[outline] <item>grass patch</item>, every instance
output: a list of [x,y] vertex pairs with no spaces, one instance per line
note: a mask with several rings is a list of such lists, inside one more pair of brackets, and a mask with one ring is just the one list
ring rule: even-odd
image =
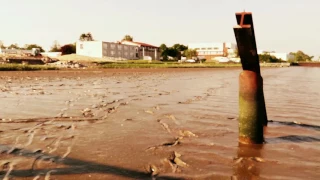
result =
[[57,70],[60,68],[50,66],[42,65],[30,65],[14,64],[0,64],[0,71],[31,71],[48,70]]
[[101,68],[217,68],[236,67],[241,67],[241,64],[230,64],[206,63],[185,63],[171,62],[167,62],[155,61],[157,62],[151,61],[153,62],[145,61],[125,61],[123,62],[119,62],[115,63],[111,62],[105,63],[102,64],[102,63],[99,64]]
[[[111,61],[94,62],[95,63],[98,65],[113,64],[163,64],[163,62],[159,61],[151,61],[151,62],[147,60],[128,60],[126,61],[111,62]],[[176,61],[175,63],[177,63]]]

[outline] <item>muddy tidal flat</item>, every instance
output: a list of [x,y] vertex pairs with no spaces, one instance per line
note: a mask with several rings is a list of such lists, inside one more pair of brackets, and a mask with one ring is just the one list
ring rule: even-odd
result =
[[249,179],[318,180],[320,175],[320,68],[304,67],[291,67],[287,68],[262,68],[262,74],[264,81],[264,91],[269,122],[269,126],[265,130],[265,144],[261,146],[238,147],[238,79],[241,68],[219,69],[138,69],[74,70],[23,72],[0,72],[0,179],[36,180],[63,179],[68,180],[75,179],[117,179],[121,180],[134,179],[164,179],[168,180],[197,179],[245,180]]

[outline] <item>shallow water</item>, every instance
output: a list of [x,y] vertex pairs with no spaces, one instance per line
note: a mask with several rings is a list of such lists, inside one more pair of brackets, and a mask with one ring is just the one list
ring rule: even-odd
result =
[[[237,137],[238,129],[237,119],[238,109],[238,77],[241,69],[165,70],[126,70],[86,71],[82,72],[72,71],[48,72],[1,72],[0,116],[3,120],[0,124],[0,152],[0,162],[7,165],[0,173],[0,177],[11,177],[15,179],[32,179],[38,176],[44,178],[49,176],[55,179],[209,179],[316,179],[320,176],[320,112],[316,110],[320,104],[320,68],[289,67],[291,68],[271,68],[261,69],[264,80],[264,91],[268,116],[271,121],[265,133],[266,144],[260,147],[238,147]],[[175,162],[174,152],[182,155]],[[19,148],[12,151],[12,147]],[[11,164],[14,170],[10,171]],[[43,151],[33,152],[39,149]]]

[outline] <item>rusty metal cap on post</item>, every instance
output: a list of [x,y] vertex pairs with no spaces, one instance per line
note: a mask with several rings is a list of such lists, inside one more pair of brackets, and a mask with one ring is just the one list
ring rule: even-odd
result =
[[252,13],[250,12],[237,12],[239,13],[234,13],[236,14],[237,26],[233,27],[236,28],[250,28],[252,27],[253,29],[253,24]]

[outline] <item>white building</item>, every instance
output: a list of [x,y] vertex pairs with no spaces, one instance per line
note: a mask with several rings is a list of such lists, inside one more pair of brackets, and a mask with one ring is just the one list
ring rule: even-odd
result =
[[60,52],[45,52],[41,53],[42,56],[46,56],[52,58],[56,58],[62,55],[62,53]]
[[195,49],[197,52],[199,57],[205,58],[207,61],[214,60],[216,56],[217,57],[230,57],[228,58],[236,57],[236,53],[237,45],[233,43],[225,42],[221,42],[217,43],[213,42],[211,43],[192,43],[188,45],[188,48]]

